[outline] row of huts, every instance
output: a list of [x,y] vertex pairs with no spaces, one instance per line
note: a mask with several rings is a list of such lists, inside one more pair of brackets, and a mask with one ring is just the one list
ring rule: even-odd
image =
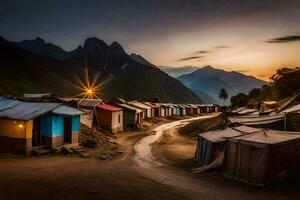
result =
[[89,119],[95,119],[96,121],[89,120],[83,119],[87,117],[82,115],[82,122],[89,127],[97,126],[101,128],[105,129],[113,133],[116,133],[124,130],[124,128],[131,127],[131,128],[138,127],[142,124],[143,120],[150,118],[156,117],[160,117],[164,118],[174,116],[191,116],[215,112],[219,112],[219,106],[212,104],[208,105],[200,104],[184,104],[162,103],[145,102],[133,101],[126,102],[125,100],[118,98],[112,98],[109,102],[101,101],[94,104],[90,104],[90,107],[88,108],[87,104],[92,101],[96,102],[97,100],[90,99],[80,100],[78,103],[78,107],[87,111],[90,115]]
[[122,131],[127,127],[139,127],[145,119],[153,117],[167,117],[175,115],[198,115],[204,113],[217,112],[219,108],[215,105],[178,104],[142,102],[135,101],[127,102],[119,98],[115,98],[109,101],[97,99],[60,98],[48,93],[46,94],[24,94],[22,98],[0,97],[0,152],[10,152],[30,154],[34,148],[42,146],[51,149],[58,148],[67,144],[74,144],[78,143],[81,123],[90,128],[97,128],[104,129],[113,133]]

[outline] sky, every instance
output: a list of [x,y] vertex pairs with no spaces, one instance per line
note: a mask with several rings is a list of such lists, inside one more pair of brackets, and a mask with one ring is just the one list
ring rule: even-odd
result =
[[229,71],[237,71],[266,80],[280,67],[293,67],[300,66],[300,0],[294,0],[164,0],[48,0],[7,0],[0,0],[0,35],[11,41],[18,41],[40,37],[69,51],[82,44],[87,37],[95,36],[109,43],[117,40],[128,53],[136,53],[142,55],[154,64],[160,66],[172,66],[177,67],[190,65],[200,67],[208,65]]

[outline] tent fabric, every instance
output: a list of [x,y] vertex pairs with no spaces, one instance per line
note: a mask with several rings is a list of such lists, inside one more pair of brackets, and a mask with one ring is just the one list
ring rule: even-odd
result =
[[240,136],[249,133],[245,133],[231,128],[225,128],[227,129],[216,131],[211,131],[203,133],[198,135],[198,140],[197,147],[195,155],[195,159],[200,163],[203,165],[207,165],[211,163],[218,155],[220,152],[224,152],[224,150],[226,143],[226,139],[229,138]]
[[284,115],[282,114],[278,114],[276,115],[272,115],[258,116],[254,116],[236,117],[229,117],[229,120],[233,123],[240,123],[246,125],[253,125],[258,124],[256,125],[263,124],[267,124],[279,121],[284,120]]
[[280,180],[283,174],[287,174],[288,170],[299,166],[300,160],[300,135],[294,132],[286,132],[270,130],[263,130],[255,133],[229,139],[227,143],[226,154],[226,158],[225,175],[231,178],[244,182],[260,186],[269,185]]
[[300,133],[296,132],[290,132],[278,131],[267,129],[266,130],[262,130],[254,133],[252,134],[242,136],[234,138],[234,140],[238,140],[248,142],[263,144],[275,144],[299,138],[300,140]]
[[242,132],[247,133],[252,133],[260,131],[262,129],[256,128],[251,127],[243,125],[242,126],[232,127],[232,129]]
[[200,134],[198,135],[201,136],[203,138],[212,142],[221,142],[226,140],[226,138],[234,137],[239,136],[240,136],[243,134],[239,131],[235,130],[231,128],[225,128],[227,129],[216,131],[211,131]]
[[296,112],[300,112],[300,104],[296,104],[298,105],[293,106],[282,111],[279,113],[285,113]]
[[243,109],[243,110],[236,113],[239,115],[245,115],[253,113],[259,111],[256,109],[251,109],[245,108],[247,109]]
[[51,111],[55,108],[61,105],[62,104],[56,103],[46,103],[28,102],[24,102],[12,99],[8,99],[2,98],[0,100],[0,116],[1,118],[5,118],[19,120],[30,120],[37,117],[47,113]]
[[57,107],[51,111],[52,113],[57,114],[64,115],[68,115],[70,116],[81,115],[85,113],[81,111],[81,110],[73,108],[68,106],[62,105],[61,105]]

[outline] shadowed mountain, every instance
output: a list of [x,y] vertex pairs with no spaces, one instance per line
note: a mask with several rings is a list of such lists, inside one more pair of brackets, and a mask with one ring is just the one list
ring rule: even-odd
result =
[[151,63],[142,56],[137,54],[132,53],[130,56],[133,60],[141,64],[150,66],[155,67],[157,67]]
[[200,102],[199,98],[179,81],[169,76],[157,68],[141,64],[133,60],[124,50],[121,45],[116,42],[109,45],[97,38],[88,38],[85,42],[82,48],[79,48],[70,55],[67,59],[61,60],[56,60],[41,54],[38,50],[31,51],[18,47],[12,43],[1,38],[0,43],[0,59],[1,67],[0,94],[20,95],[24,93],[47,92],[53,92],[60,95],[71,96],[81,92],[71,83],[76,83],[75,76],[83,77],[83,70],[85,65],[88,66],[90,74],[100,73],[100,81],[102,84],[99,97],[107,99],[117,96],[129,100],[137,99],[140,100],[147,100],[158,99],[163,102]]
[[[252,88],[260,88],[268,82],[257,79],[255,77],[249,76],[236,72],[227,72],[223,70],[217,69],[210,66],[206,66],[195,71],[191,73],[183,75],[178,78],[181,82],[202,98],[202,100],[208,103],[213,103],[224,104],[222,100],[218,97],[220,89],[225,88],[228,93],[229,93],[229,97],[236,94],[241,92],[245,93],[249,92]],[[228,100],[227,104],[230,102]]]
[[20,48],[0,37],[0,66],[1,70],[0,77],[0,94],[19,95],[26,93],[49,92],[51,91],[56,93],[60,95],[66,94],[70,94],[75,92],[70,81],[65,77],[69,77],[68,73],[62,70],[63,66],[58,62],[54,60],[39,56],[32,52]]
[[159,68],[163,71],[167,73],[169,75],[175,78],[176,78],[182,75],[190,73],[200,68],[192,66],[176,67],[160,66]]
[[61,60],[66,59],[70,57],[82,48],[81,46],[78,46],[75,50],[68,52],[62,49],[62,48],[51,43],[47,43],[42,39],[38,37],[36,39],[32,40],[24,40],[20,42],[15,42],[14,44],[22,48],[33,52],[44,57],[48,57],[54,59]]
[[[108,99],[117,96],[129,100],[139,99],[140,100],[147,100],[158,99],[164,102],[200,102],[199,98],[187,88],[179,81],[169,76],[165,73],[157,68],[153,67],[154,65],[148,62],[144,64],[133,59],[127,54],[119,43],[115,42],[109,45],[97,38],[88,38],[85,42],[82,49],[75,54],[70,58],[64,61],[66,65],[70,66],[74,69],[81,69],[85,64],[89,66],[89,71],[92,73],[100,72],[100,80],[107,80],[101,89],[101,97]],[[143,59],[145,63],[147,59]]]

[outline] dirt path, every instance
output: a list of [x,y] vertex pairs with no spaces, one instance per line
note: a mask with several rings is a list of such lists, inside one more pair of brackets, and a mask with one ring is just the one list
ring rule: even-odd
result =
[[[159,126],[153,126],[148,131],[126,133],[118,135],[117,141],[123,154],[114,160],[99,160],[92,158],[81,158],[74,156],[52,156],[32,157],[17,159],[0,159],[0,200],[18,199],[27,200],[68,199],[72,200],[81,199],[134,199],[153,200],[170,199],[174,200],[191,199],[284,199],[297,199],[299,196],[299,181],[291,185],[285,185],[279,188],[261,188],[253,187],[226,179],[217,173],[207,173],[203,175],[198,175],[192,174],[183,168],[173,166],[172,162],[164,162],[164,158],[176,157],[178,159],[188,158],[192,156],[193,151],[189,148],[194,144],[189,139],[176,135],[176,128],[185,124],[194,119],[188,119],[169,123]],[[156,141],[162,142],[160,144],[154,142]]]
[[[187,159],[191,160],[194,155],[196,142],[191,142],[191,138],[178,135],[177,129],[193,120],[201,119],[201,117],[186,120],[182,120],[161,125],[154,129],[155,134],[150,136],[145,137],[138,142],[134,147],[135,151],[134,160],[137,165],[136,170],[141,174],[160,183],[179,189],[185,192],[190,199],[250,199],[296,199],[300,197],[299,184],[299,179],[296,180],[296,186],[293,182],[276,187],[270,188],[260,188],[251,186],[227,179],[218,172],[210,172],[202,174],[193,174],[186,170],[182,166],[178,168],[176,164]],[[203,118],[215,117],[216,115],[202,117]]]

